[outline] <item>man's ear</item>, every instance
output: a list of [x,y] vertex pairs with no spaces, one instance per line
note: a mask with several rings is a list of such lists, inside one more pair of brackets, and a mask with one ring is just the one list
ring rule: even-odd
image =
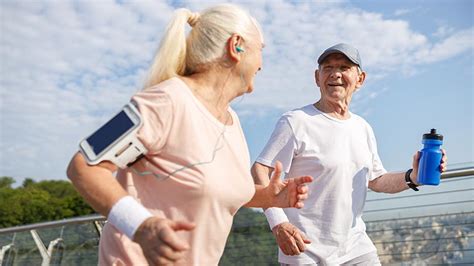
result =
[[316,85],[319,87],[320,87],[320,83],[318,75],[319,73],[319,69],[316,69],[314,74],[315,78]]
[[239,35],[237,34],[233,34],[228,40],[226,47],[228,56],[229,56],[230,60],[234,62],[238,62],[241,60],[242,56],[241,57],[241,52],[237,50],[237,47],[242,47],[243,42],[243,38]]
[[366,72],[362,71],[359,75],[358,73],[358,79],[356,84],[356,88],[360,88],[363,84],[365,80],[366,76]]

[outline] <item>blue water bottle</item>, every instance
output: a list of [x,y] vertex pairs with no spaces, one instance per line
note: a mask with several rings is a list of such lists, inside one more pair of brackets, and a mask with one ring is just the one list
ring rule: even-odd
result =
[[422,143],[424,146],[421,151],[421,156],[419,161],[418,178],[418,183],[425,185],[439,185],[440,181],[440,174],[441,176],[440,166],[442,154],[440,147],[443,143],[443,136],[436,133],[436,129],[431,129],[431,132],[423,135]]

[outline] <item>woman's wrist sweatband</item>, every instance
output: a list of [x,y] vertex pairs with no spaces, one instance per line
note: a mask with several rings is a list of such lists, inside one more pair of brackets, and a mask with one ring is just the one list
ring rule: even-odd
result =
[[108,217],[108,221],[121,232],[126,235],[132,240],[134,235],[136,231],[143,222],[147,219],[153,216],[144,206],[139,203],[131,196],[125,196],[116,202],[112,207],[109,213]]

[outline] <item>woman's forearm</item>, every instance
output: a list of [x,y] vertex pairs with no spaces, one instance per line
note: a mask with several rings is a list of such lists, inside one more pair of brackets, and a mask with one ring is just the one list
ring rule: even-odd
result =
[[128,194],[117,181],[113,175],[116,168],[112,163],[102,163],[98,166],[89,166],[81,153],[76,153],[68,166],[67,175],[74,185],[76,189],[93,208],[104,216],[107,216],[112,206],[121,198]]
[[266,189],[266,186],[256,184],[255,187],[255,193],[251,200],[243,206],[246,207],[263,208],[265,209],[271,207],[271,203],[270,200],[271,198]]

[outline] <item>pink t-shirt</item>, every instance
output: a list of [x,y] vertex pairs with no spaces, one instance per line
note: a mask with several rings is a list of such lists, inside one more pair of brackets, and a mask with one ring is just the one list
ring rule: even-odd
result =
[[[234,124],[225,126],[215,118],[193,94],[188,86],[178,78],[171,78],[154,87],[138,93],[132,98],[137,104],[144,121],[143,127],[139,130],[139,138],[150,151],[145,158],[133,165],[131,169],[120,170],[117,175],[117,179],[125,189],[155,215],[173,220],[181,220],[195,222],[196,228],[189,232],[178,232],[179,237],[187,241],[191,248],[186,254],[186,265],[217,265],[225,247],[226,240],[231,228],[233,216],[237,210],[251,199],[255,191],[253,180],[250,173],[250,159],[247,144],[237,116],[233,110],[229,108]],[[99,265],[142,265],[147,263],[139,246],[112,226],[106,223],[100,240]],[[160,176],[149,175],[138,175],[135,171],[142,173],[148,171]]]

